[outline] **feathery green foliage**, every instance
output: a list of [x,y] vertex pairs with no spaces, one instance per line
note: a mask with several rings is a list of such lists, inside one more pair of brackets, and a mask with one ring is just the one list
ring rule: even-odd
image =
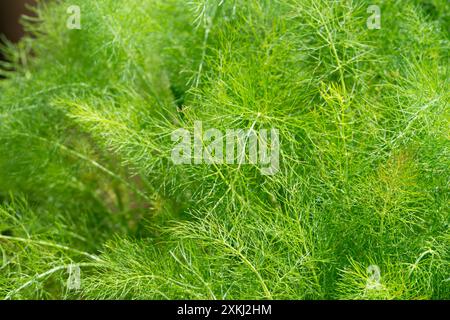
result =
[[[22,20],[30,34],[17,45],[7,44],[3,49],[9,60],[1,65],[0,105],[0,297],[8,299],[450,299],[450,211],[449,202],[450,160],[449,65],[450,9],[446,0],[380,1],[350,0],[335,1],[317,0],[101,0],[40,1],[33,16]],[[170,158],[172,148],[171,133],[180,127],[192,130],[197,119],[212,129],[277,128],[280,133],[280,172],[271,176],[261,175],[258,165],[174,165]],[[67,29],[67,8],[73,4],[81,7],[82,30]],[[370,30],[366,25],[370,4],[379,4],[382,14],[381,30]],[[68,290],[67,269],[73,263],[81,268],[81,290]],[[369,265],[379,266],[382,275],[378,288],[370,287]]]

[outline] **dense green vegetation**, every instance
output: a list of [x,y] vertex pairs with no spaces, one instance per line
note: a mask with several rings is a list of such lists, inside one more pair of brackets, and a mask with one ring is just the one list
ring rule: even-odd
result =
[[[40,2],[33,17],[23,19],[29,35],[17,45],[7,44],[3,49],[10,61],[2,64],[0,86],[0,297],[11,299],[357,299],[450,299],[450,220],[449,67],[450,7],[447,0],[337,1],[315,0],[101,0]],[[259,165],[174,165],[170,157],[173,144],[170,133],[179,128],[191,129],[197,119],[212,128],[277,128],[280,133],[280,171],[274,175],[261,175]],[[81,30],[67,29],[67,8],[73,4],[81,7]],[[67,267],[77,263],[81,270],[81,290],[69,290]],[[370,30],[366,25],[371,3],[381,7],[381,29]],[[369,286],[371,274],[366,268],[377,265],[382,275],[378,286]]]

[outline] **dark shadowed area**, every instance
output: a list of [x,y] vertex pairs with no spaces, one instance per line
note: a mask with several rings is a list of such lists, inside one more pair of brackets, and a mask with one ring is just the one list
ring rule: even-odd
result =
[[1,37],[6,36],[7,39],[11,41],[16,42],[23,36],[23,29],[19,22],[21,14],[22,15],[25,13],[30,13],[26,10],[26,6],[34,2],[33,0],[0,0],[0,33]]

